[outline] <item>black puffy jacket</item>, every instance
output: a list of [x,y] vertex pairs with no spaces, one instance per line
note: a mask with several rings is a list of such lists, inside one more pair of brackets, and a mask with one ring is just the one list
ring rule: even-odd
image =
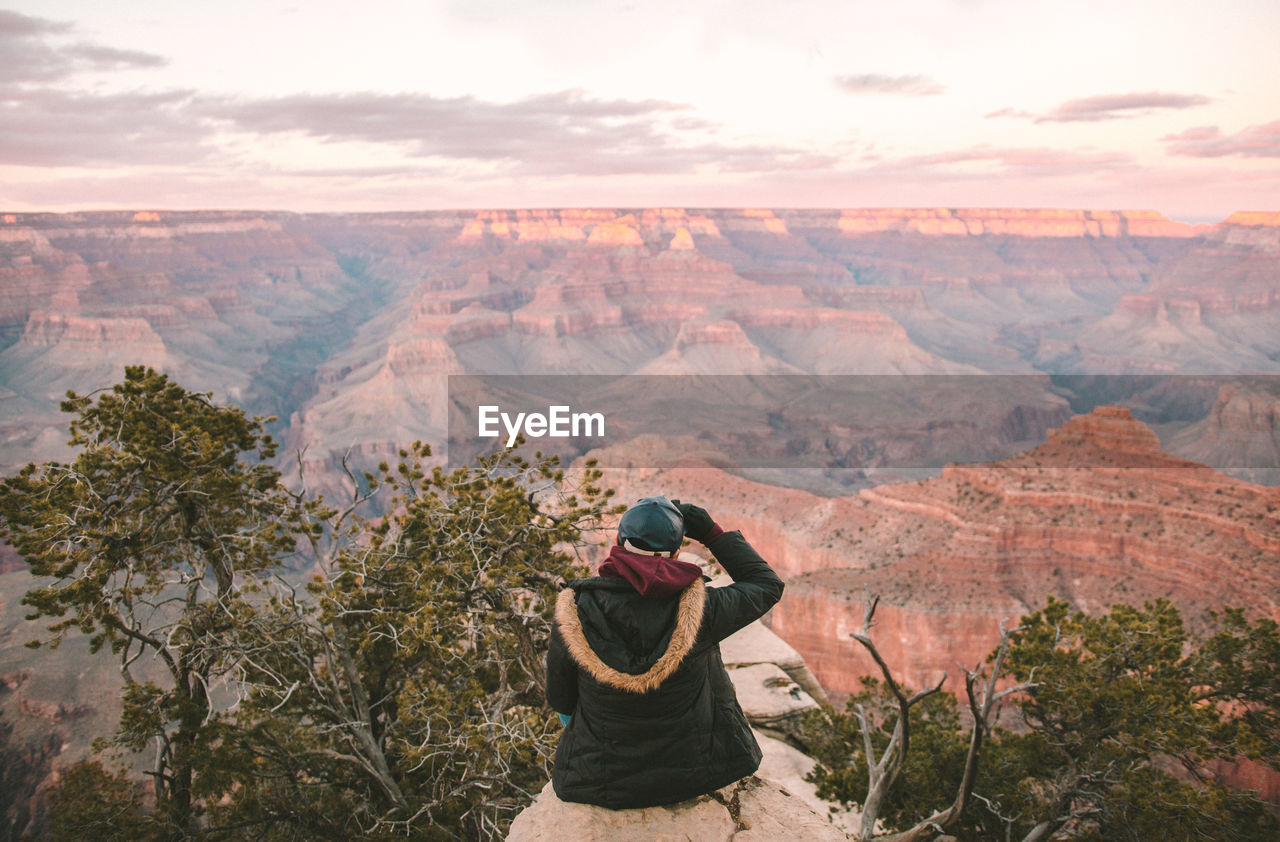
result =
[[553,789],[562,800],[589,803],[616,809],[675,803],[718,789],[755,772],[762,756],[721,660],[719,642],[763,615],[782,595],[784,584],[738,531],[721,534],[708,547],[735,582],[727,587],[707,587],[699,579],[671,598],[644,598],[624,579],[596,577],[572,582],[559,598],[547,663],[547,699],[555,710],[572,716],[556,750]]

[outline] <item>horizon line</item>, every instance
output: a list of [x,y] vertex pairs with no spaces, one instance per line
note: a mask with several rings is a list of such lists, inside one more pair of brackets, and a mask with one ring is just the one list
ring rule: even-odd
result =
[[1166,220],[1192,225],[1211,225],[1224,223],[1235,216],[1280,214],[1280,210],[1252,209],[1237,209],[1222,217],[1210,216],[1172,215],[1151,207],[1104,208],[1057,205],[840,205],[685,205],[662,203],[646,205],[619,204],[615,205],[584,204],[504,206],[492,205],[429,207],[410,209],[308,211],[279,207],[194,207],[132,206],[76,208],[71,210],[24,210],[0,208],[0,218],[6,224],[15,224],[17,216],[52,216],[141,213],[164,214],[224,213],[233,214],[281,214],[317,216],[362,215],[404,215],[425,214],[542,211],[646,211],[655,210],[740,211],[745,210],[842,212],[853,211],[903,212],[944,210],[952,213],[971,211],[1017,211],[1122,214],[1155,214]]

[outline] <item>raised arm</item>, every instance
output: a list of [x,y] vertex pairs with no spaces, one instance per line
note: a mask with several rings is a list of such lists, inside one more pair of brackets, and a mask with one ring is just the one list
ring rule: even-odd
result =
[[738,531],[726,532],[715,523],[704,508],[674,501],[684,517],[686,535],[704,544],[733,580],[733,584],[726,587],[708,589],[701,634],[716,643],[764,615],[782,596],[784,584],[768,564]]

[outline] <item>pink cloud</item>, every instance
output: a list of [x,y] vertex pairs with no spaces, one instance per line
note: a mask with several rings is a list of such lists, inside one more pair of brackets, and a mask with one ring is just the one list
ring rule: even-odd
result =
[[211,152],[209,130],[188,112],[191,91],[143,92],[101,95],[71,93],[49,88],[0,91],[0,114],[4,115],[6,131],[0,134],[0,164],[28,166],[84,166],[101,165],[194,163]]
[[689,114],[690,106],[663,100],[597,99],[575,89],[532,96],[509,103],[494,103],[471,97],[442,98],[420,93],[390,95],[373,92],[338,94],[302,94],[272,99],[204,100],[194,107],[195,113],[239,131],[261,135],[296,132],[324,142],[351,141],[396,145],[410,157],[492,162],[529,174],[605,176],[644,173],[690,173],[704,166],[728,172],[806,169],[834,164],[834,157],[784,145],[739,143],[714,139],[716,126]]
[[27,16],[8,10],[0,10],[0,88],[15,84],[62,81],[80,71],[110,71],[158,67],[168,63],[158,55],[131,50],[124,50],[93,43],[51,44],[46,39],[71,32],[74,28],[68,23]]
[[832,82],[843,92],[853,94],[893,94],[915,96],[928,96],[942,94],[947,88],[928,76],[914,75],[854,74],[834,77]]
[[1033,118],[1035,115],[1023,110],[1010,107],[1006,107],[984,115],[986,119],[1006,117]]
[[934,171],[958,174],[955,165],[974,163],[986,163],[990,165],[988,171],[1006,174],[1054,176],[1087,174],[1105,170],[1130,169],[1136,164],[1127,154],[1105,151],[1058,149],[1042,147],[994,147],[983,144],[961,149],[890,160],[877,164],[873,169],[890,172],[923,172]]
[[1038,123],[1051,122],[1094,122],[1142,116],[1156,110],[1192,108],[1211,103],[1212,99],[1204,95],[1155,92],[1102,95],[1069,100],[1042,114],[1008,107],[988,113],[987,118],[1013,117],[1033,120]]
[[1248,127],[1232,135],[1223,135],[1217,126],[1191,128],[1176,134],[1166,136],[1160,139],[1168,144],[1167,153],[1175,155],[1206,158],[1234,156],[1243,157],[1280,157],[1280,120],[1269,123]]

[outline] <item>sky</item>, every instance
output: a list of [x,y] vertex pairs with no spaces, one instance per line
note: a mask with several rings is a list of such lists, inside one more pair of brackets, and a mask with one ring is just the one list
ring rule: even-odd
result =
[[272,0],[0,0],[0,211],[230,208],[305,211],[374,211],[497,207],[1040,207],[1157,210],[1176,219],[1217,222],[1236,210],[1280,210],[1280,3],[1270,0],[1074,0],[891,0],[827,2],[540,0],[533,2],[390,0],[279,2]]

